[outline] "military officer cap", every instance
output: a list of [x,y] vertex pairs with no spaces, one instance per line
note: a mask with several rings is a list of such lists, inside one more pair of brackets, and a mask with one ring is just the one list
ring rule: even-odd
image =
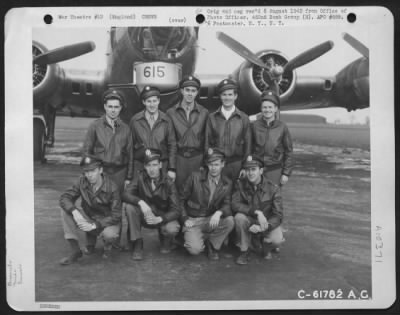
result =
[[219,159],[221,160],[225,160],[225,156],[224,152],[217,148],[209,148],[206,153],[205,160],[206,163],[210,163],[214,161]]
[[237,81],[235,81],[231,79],[223,79],[217,86],[217,90],[220,95],[223,91],[232,89],[236,91],[238,90],[238,86],[236,82]]
[[154,160],[160,160],[161,158],[161,151],[157,149],[149,148],[145,150],[144,163],[145,164],[146,164]]
[[277,106],[279,107],[280,105],[280,99],[279,97],[274,91],[270,90],[264,90],[262,94],[261,95],[261,102],[265,101],[269,101],[273,103]]
[[80,165],[83,170],[84,171],[88,171],[93,170],[98,167],[101,167],[102,165],[102,160],[94,156],[90,155],[84,155],[81,160]]
[[256,155],[249,155],[243,163],[243,168],[260,167],[260,168],[264,167],[264,163],[262,158]]
[[122,93],[115,89],[107,89],[103,94],[103,101],[105,104],[107,100],[112,99],[118,99],[123,107],[125,103],[125,101]]
[[160,97],[161,94],[159,89],[157,87],[151,86],[145,86],[143,90],[142,91],[140,96],[142,100],[146,100],[148,98],[154,96]]
[[180,82],[180,88],[189,87],[194,87],[198,89],[200,89],[201,84],[199,79],[191,75],[185,75]]

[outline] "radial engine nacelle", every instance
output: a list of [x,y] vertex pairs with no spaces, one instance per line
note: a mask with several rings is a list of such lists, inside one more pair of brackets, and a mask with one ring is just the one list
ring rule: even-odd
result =
[[262,92],[266,89],[271,88],[267,82],[269,82],[267,75],[273,75],[278,83],[279,91],[281,102],[285,102],[293,94],[296,82],[296,70],[287,70],[283,71],[284,67],[288,62],[288,58],[280,52],[275,50],[262,50],[255,55],[264,63],[270,66],[270,69],[262,68],[248,61],[243,62],[239,67],[231,76],[238,82],[240,89],[239,98],[240,96],[240,104],[243,104],[242,107],[246,107],[246,112],[251,115],[260,112],[260,97]]
[[[62,101],[61,93],[62,91],[62,85],[65,78],[65,74],[62,68],[59,67],[58,64],[42,64],[32,63],[33,87],[33,99],[35,105],[40,105],[44,103],[44,102],[54,104],[61,103]],[[42,44],[36,41],[33,41],[32,51],[33,57],[40,55],[48,51],[48,49]]]

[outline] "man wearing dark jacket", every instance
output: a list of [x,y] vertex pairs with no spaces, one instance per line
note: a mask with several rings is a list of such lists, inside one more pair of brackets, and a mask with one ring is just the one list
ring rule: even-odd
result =
[[208,115],[208,110],[199,104],[195,100],[200,88],[200,81],[192,75],[188,75],[183,77],[180,83],[180,89],[182,96],[182,100],[177,104],[169,109],[167,113],[174,127],[177,145],[176,165],[179,165],[176,171],[176,185],[179,191],[191,173],[198,170],[203,162],[204,152],[205,128]]
[[274,91],[266,90],[261,94],[261,112],[253,123],[251,129],[252,133],[253,153],[258,156],[262,157],[265,165],[264,171],[264,175],[275,184],[281,186],[287,183],[292,171],[292,155],[293,149],[291,137],[289,130],[285,123],[275,118],[279,108],[280,102],[279,96]]
[[[82,256],[82,252],[79,246],[78,239],[77,228],[87,233],[86,234],[87,241],[86,254],[93,254],[97,237],[103,238],[104,244],[104,249],[103,258],[108,258],[113,242],[119,237],[121,214],[121,201],[119,191],[116,185],[107,175],[103,174],[102,161],[92,156],[84,156],[80,164],[84,173],[75,185],[60,196],[60,205],[62,208],[62,220],[65,238],[71,246],[71,254],[60,261],[61,265],[68,265],[75,262]],[[74,203],[81,197],[81,209],[78,209]]]
[[264,259],[271,259],[271,250],[278,246],[284,241],[281,226],[283,217],[282,200],[280,192],[280,187],[274,184],[263,176],[263,159],[254,155],[247,158],[243,165],[247,177],[237,180],[232,198],[232,209],[235,215],[235,226],[237,242],[241,252],[236,261],[239,265],[247,264],[249,259],[249,248],[252,237],[260,239],[262,243],[262,251]]
[[154,228],[158,229],[159,237],[161,244],[161,253],[169,253],[171,249],[174,236],[180,231],[180,226],[177,220],[181,214],[178,196],[174,182],[162,172],[161,152],[156,149],[145,149],[144,170],[140,172],[136,178],[128,185],[123,194],[122,200],[127,203],[126,207],[129,229],[129,236],[133,246],[132,260],[143,260],[143,240],[141,232],[141,227]]
[[129,125],[132,134],[134,167],[134,177],[143,169],[146,148],[153,148],[161,151],[161,160],[163,167],[163,172],[173,180],[176,178],[176,142],[175,135],[172,124],[169,118],[166,114],[159,110],[160,98],[160,91],[157,87],[146,86],[141,93],[141,99],[145,109],[132,117]]
[[218,252],[225,239],[234,227],[234,223],[231,212],[231,193],[232,187],[231,180],[225,176],[221,175],[224,164],[225,157],[223,152],[216,148],[209,148],[206,157],[207,170],[205,169],[191,174],[184,186],[182,191],[181,198],[183,213],[182,218],[184,222],[183,232],[185,241],[184,245],[190,254],[197,255],[201,253],[204,249],[204,239],[206,244],[209,259],[214,260],[218,260],[219,256]]
[[114,89],[109,89],[103,95],[105,115],[95,121],[89,126],[84,143],[83,150],[83,155],[93,155],[103,161],[103,170],[117,185],[121,194],[126,185],[132,180],[133,172],[132,138],[129,126],[120,119],[120,113],[125,103],[124,99],[121,93]]
[[209,147],[216,147],[223,151],[226,157],[225,166],[223,170],[224,174],[234,181],[238,178],[243,160],[251,153],[251,137],[250,122],[248,116],[235,106],[235,102],[238,96],[237,91],[238,87],[235,81],[230,79],[225,79],[218,84],[217,89],[221,99],[222,105],[216,112],[210,114],[206,126],[206,131],[205,150],[207,151]]

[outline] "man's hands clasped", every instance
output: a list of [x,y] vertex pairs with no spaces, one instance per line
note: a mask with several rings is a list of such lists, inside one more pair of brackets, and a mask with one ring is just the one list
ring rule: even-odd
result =
[[72,213],[73,217],[79,229],[85,232],[89,232],[96,229],[96,225],[97,224],[88,222],[77,209],[76,209],[72,211]]

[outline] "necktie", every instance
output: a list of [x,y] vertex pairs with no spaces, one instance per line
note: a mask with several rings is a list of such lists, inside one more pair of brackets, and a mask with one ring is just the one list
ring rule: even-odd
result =
[[190,108],[191,107],[187,106],[185,112],[186,110],[186,115],[187,121],[190,121]]
[[155,181],[153,178],[151,181],[151,187],[153,191],[156,189]]
[[154,115],[150,115],[149,118],[149,123],[152,130],[154,123],[155,122]]
[[217,184],[216,183],[214,179],[211,179],[209,183],[210,185],[210,190],[209,203],[209,205],[213,197],[216,187]]

